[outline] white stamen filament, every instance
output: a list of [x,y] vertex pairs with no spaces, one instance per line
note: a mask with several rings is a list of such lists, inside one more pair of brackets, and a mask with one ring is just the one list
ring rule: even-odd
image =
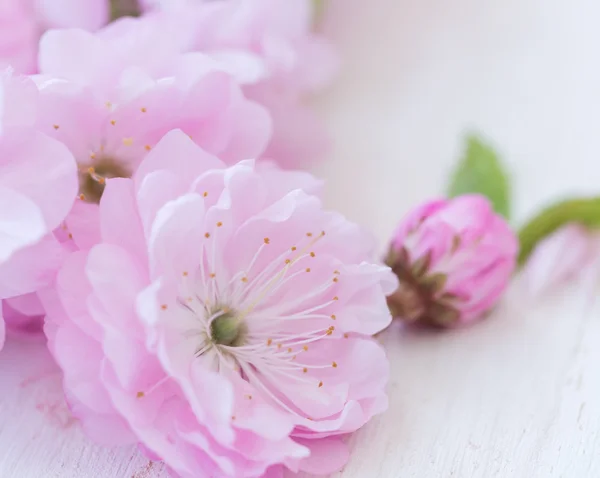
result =
[[[308,372],[336,368],[336,363],[303,364],[302,356],[309,351],[309,345],[323,340],[332,335],[335,328],[329,325],[335,316],[322,310],[336,303],[339,298],[327,296],[321,303],[297,312],[298,307],[316,299],[330,291],[336,282],[329,279],[312,287],[302,295],[279,304],[273,298],[278,291],[292,287],[296,279],[310,271],[309,266],[290,272],[292,267],[302,260],[317,257],[311,248],[325,233],[313,237],[300,247],[288,247],[252,277],[260,258],[264,256],[266,248],[275,246],[267,238],[258,246],[247,267],[229,274],[218,253],[218,229],[223,225],[220,221],[216,227],[207,229],[201,248],[197,270],[190,269],[182,272],[177,301],[182,310],[196,319],[181,333],[186,340],[198,340],[194,354],[208,367],[218,372],[228,369],[240,374],[267,397],[289,412],[306,418],[288,399],[275,395],[273,386],[284,377],[296,383],[321,388],[324,382]],[[286,332],[283,324],[314,319],[315,325],[308,330]],[[225,343],[217,342],[217,327],[236,340],[222,339]],[[214,322],[225,316],[223,323]],[[237,325],[240,336],[235,337]]]

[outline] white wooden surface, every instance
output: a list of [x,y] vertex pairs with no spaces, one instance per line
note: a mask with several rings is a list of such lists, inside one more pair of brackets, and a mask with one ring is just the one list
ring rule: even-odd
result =
[[[340,83],[318,104],[337,141],[334,159],[318,171],[329,179],[327,202],[375,231],[383,243],[397,220],[414,202],[441,191],[447,171],[460,149],[460,134],[471,127],[487,133],[504,153],[514,175],[516,220],[521,220],[547,200],[571,192],[593,192],[600,188],[600,51],[600,3],[594,0],[332,0],[326,30],[339,44],[347,62]],[[528,299],[520,282],[516,282],[502,306],[486,321],[470,329],[443,334],[408,332],[394,327],[383,336],[392,365],[390,410],[352,438],[353,454],[350,464],[335,478],[492,478],[594,478],[600,476],[600,309],[593,300],[600,288],[590,273],[559,292],[536,302]],[[40,343],[12,341],[0,354],[0,477],[26,478],[161,478],[167,475],[158,464],[150,464],[133,449],[104,450],[87,442],[60,401],[59,379]]]

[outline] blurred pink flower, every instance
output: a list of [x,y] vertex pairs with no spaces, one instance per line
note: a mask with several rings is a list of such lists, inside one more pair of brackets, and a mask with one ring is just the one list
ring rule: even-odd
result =
[[77,27],[95,31],[108,21],[108,6],[109,0],[1,0],[0,5],[0,68],[11,66],[21,73],[34,73],[37,69],[37,59],[38,41],[41,33],[47,29]]
[[[159,52],[147,61],[141,56],[133,57],[150,34],[143,23],[131,22],[133,29],[123,34],[140,33],[130,37],[96,35],[80,30],[49,31],[42,40],[40,60],[42,73],[37,79],[40,90],[41,106],[39,129],[67,145],[76,158],[79,168],[79,199],[66,222],[68,232],[79,248],[85,249],[95,242],[99,232],[98,205],[108,178],[131,177],[142,160],[166,133],[173,129],[181,129],[206,151],[229,163],[258,156],[264,149],[270,135],[271,123],[267,112],[259,105],[244,98],[238,85],[229,74],[215,68],[215,61],[199,53],[179,54],[165,47],[163,62],[154,63]],[[159,39],[161,30],[153,30]],[[124,49],[122,39],[130,47]]]
[[[11,70],[0,72],[0,300],[17,304],[21,295],[31,293],[48,285],[52,281],[65,253],[51,232],[61,224],[72,205],[77,186],[76,166],[72,156],[66,147],[35,129],[38,103],[38,92],[34,83],[27,78],[13,75]],[[6,304],[2,304],[3,315],[8,318]],[[2,338],[4,335],[4,325],[2,325]]]
[[386,260],[400,280],[400,287],[388,300],[393,314],[406,321],[446,327],[470,322],[482,316],[496,303],[507,286],[515,267],[518,242],[516,237],[503,218],[494,213],[488,200],[480,195],[464,195],[454,199],[430,201],[414,209],[402,222],[394,234]]
[[74,252],[59,273],[55,292],[42,297],[48,314],[46,327],[50,348],[64,372],[65,391],[74,414],[82,420],[86,433],[105,444],[137,443],[152,456],[158,456],[182,476],[257,477],[280,476],[281,466],[326,474],[342,467],[348,452],[337,435],[355,431],[388,405],[384,389],[389,368],[383,349],[369,337],[391,323],[385,297],[398,284],[387,267],[370,264],[371,242],[358,228],[336,213],[324,211],[316,195],[321,186],[307,173],[283,172],[271,164],[259,165],[247,160],[230,167],[198,147],[181,131],[171,131],[147,155],[132,179],[109,179],[99,208],[101,241],[88,252]]
[[524,275],[529,292],[534,296],[538,296],[567,281],[576,277],[587,267],[598,267],[597,260],[599,256],[598,239],[591,231],[582,225],[571,223],[562,227],[539,243],[527,262],[524,271]]
[[204,52],[217,60],[238,79],[248,97],[259,102],[268,108],[274,118],[274,133],[264,156],[277,160],[282,165],[288,167],[304,166],[321,158],[328,148],[328,138],[316,115],[305,104],[310,95],[328,86],[338,70],[339,62],[335,51],[326,39],[313,31],[314,2],[310,0],[225,0],[219,1],[185,0],[148,0],[148,7],[163,8],[166,12],[160,23],[178,26],[179,31],[176,36],[186,50]]

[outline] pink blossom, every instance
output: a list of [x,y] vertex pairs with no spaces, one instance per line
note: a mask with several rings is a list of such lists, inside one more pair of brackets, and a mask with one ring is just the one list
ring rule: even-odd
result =
[[[165,12],[160,21],[162,25],[174,25],[178,31],[176,36],[184,50],[204,52],[217,60],[238,79],[246,95],[267,107],[274,120],[274,134],[263,156],[275,159],[284,166],[305,165],[322,157],[328,147],[328,138],[316,115],[305,104],[308,97],[329,85],[338,68],[338,59],[332,47],[326,39],[313,31],[313,0],[235,0],[209,1],[187,0],[149,0],[146,7],[163,8]],[[137,21],[148,22],[147,17]]]
[[41,100],[40,129],[69,147],[79,166],[79,199],[66,221],[68,233],[79,248],[86,248],[93,244],[99,233],[98,204],[108,178],[132,176],[142,160],[169,130],[180,128],[205,150],[230,163],[258,156],[264,149],[271,131],[271,123],[267,112],[259,105],[244,98],[239,87],[232,77],[215,66],[215,61],[199,53],[179,54],[164,42],[162,52],[156,49],[151,58],[136,54],[152,40],[162,39],[158,25],[148,30],[146,24],[131,20],[131,29],[127,28],[120,34],[96,35],[80,30],[49,31],[42,40],[40,57],[41,75],[37,78]]
[[465,195],[454,199],[430,201],[414,209],[400,224],[393,236],[386,262],[390,265],[400,280],[400,288],[388,299],[393,314],[409,322],[417,322],[444,327],[467,323],[481,317],[495,304],[505,290],[515,266],[518,247],[517,238],[502,217],[494,213],[488,200],[480,195]]
[[2,0],[0,4],[0,68],[10,65],[18,71],[24,73],[34,73],[37,69],[37,51],[40,34],[46,29],[53,28],[79,27],[93,31],[98,29],[108,21],[108,0]]
[[573,222],[562,227],[539,243],[526,264],[524,274],[529,291],[532,295],[537,296],[575,277],[587,267],[597,267],[596,259],[598,258],[598,239],[592,232],[582,225]]
[[[14,76],[11,70],[0,72],[0,300],[15,304],[23,294],[28,294],[48,285],[52,280],[64,257],[64,251],[51,232],[64,220],[72,204],[77,185],[77,178],[74,159],[66,147],[35,129],[38,103],[38,93],[34,83],[29,78]],[[0,335],[4,336],[4,323]],[[8,312],[4,306],[4,316]]]
[[387,327],[391,320],[384,296],[398,284],[388,268],[370,263],[372,242],[360,229],[336,213],[324,211],[316,195],[321,185],[306,173],[284,172],[271,164],[257,165],[248,160],[229,167],[176,130],[168,133],[145,158],[132,179],[109,179],[99,206],[100,242],[87,251],[73,252],[58,275],[55,291],[42,297],[48,313],[46,328],[50,347],[64,373],[65,391],[72,409],[90,436],[107,445],[138,443],[150,456],[161,458],[181,476],[255,477],[280,475],[281,467],[327,474],[344,465],[348,452],[338,435],[353,432],[386,408],[387,361],[381,347],[369,336]]

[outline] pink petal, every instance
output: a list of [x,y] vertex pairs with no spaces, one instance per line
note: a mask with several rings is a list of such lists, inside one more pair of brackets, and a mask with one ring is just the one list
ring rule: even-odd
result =
[[571,223],[561,228],[538,244],[528,261],[524,272],[531,294],[536,296],[567,281],[580,271],[596,257],[593,234],[582,225]]
[[106,324],[113,320],[118,320],[119,324],[112,325],[127,329],[127,333],[134,336],[141,332],[139,323],[136,316],[135,309],[137,294],[143,289],[147,279],[144,265],[135,262],[135,257],[119,246],[103,243],[92,248],[88,256],[86,267],[86,274],[92,288],[94,296],[97,301],[97,307],[92,308],[92,313],[97,312],[102,313],[102,320],[96,320]]
[[37,0],[36,6],[46,28],[72,28],[77,27],[92,31],[96,30],[108,22],[109,14],[109,2],[105,0]]
[[332,437],[313,440],[303,439],[297,439],[297,442],[309,448],[311,453],[309,457],[303,460],[300,465],[300,469],[305,472],[321,475],[325,475],[340,471],[347,462],[350,454],[347,445],[339,438]]
[[108,180],[100,204],[100,218],[102,235],[106,243],[118,245],[125,249],[133,255],[146,247],[146,243],[141,222],[137,213],[137,207],[133,181],[129,179],[116,178]]
[[0,143],[0,179],[0,187],[8,187],[31,199],[36,204],[43,215],[48,232],[59,226],[72,206],[78,187],[75,162],[73,156],[64,145],[40,133],[35,133],[26,141],[16,141],[6,140]]
[[32,292],[51,284],[54,279],[59,268],[68,253],[52,235],[47,235],[39,242],[14,254],[7,262],[0,264],[0,298],[7,298]]
[[46,234],[47,230],[42,213],[35,203],[27,196],[6,188],[0,186],[0,264],[6,261],[18,251],[38,241]]
[[101,84],[105,84],[112,72],[106,65],[112,65],[111,51],[105,49],[101,39],[89,32],[77,29],[67,29],[63,30],[50,30],[43,35],[40,41],[39,62],[40,72],[86,85],[97,81]]
[[180,130],[176,130],[168,133],[146,157],[136,172],[135,178],[138,189],[144,177],[152,172],[162,170],[170,171],[182,178],[189,178],[191,183],[194,178],[206,171],[212,168],[218,168],[222,167],[223,163],[213,156],[206,153],[199,147],[184,133]]
[[0,108],[0,134],[3,129],[22,128],[27,128],[35,125],[38,109],[38,92],[35,84],[29,77],[12,74],[12,70],[8,69],[0,73]]

